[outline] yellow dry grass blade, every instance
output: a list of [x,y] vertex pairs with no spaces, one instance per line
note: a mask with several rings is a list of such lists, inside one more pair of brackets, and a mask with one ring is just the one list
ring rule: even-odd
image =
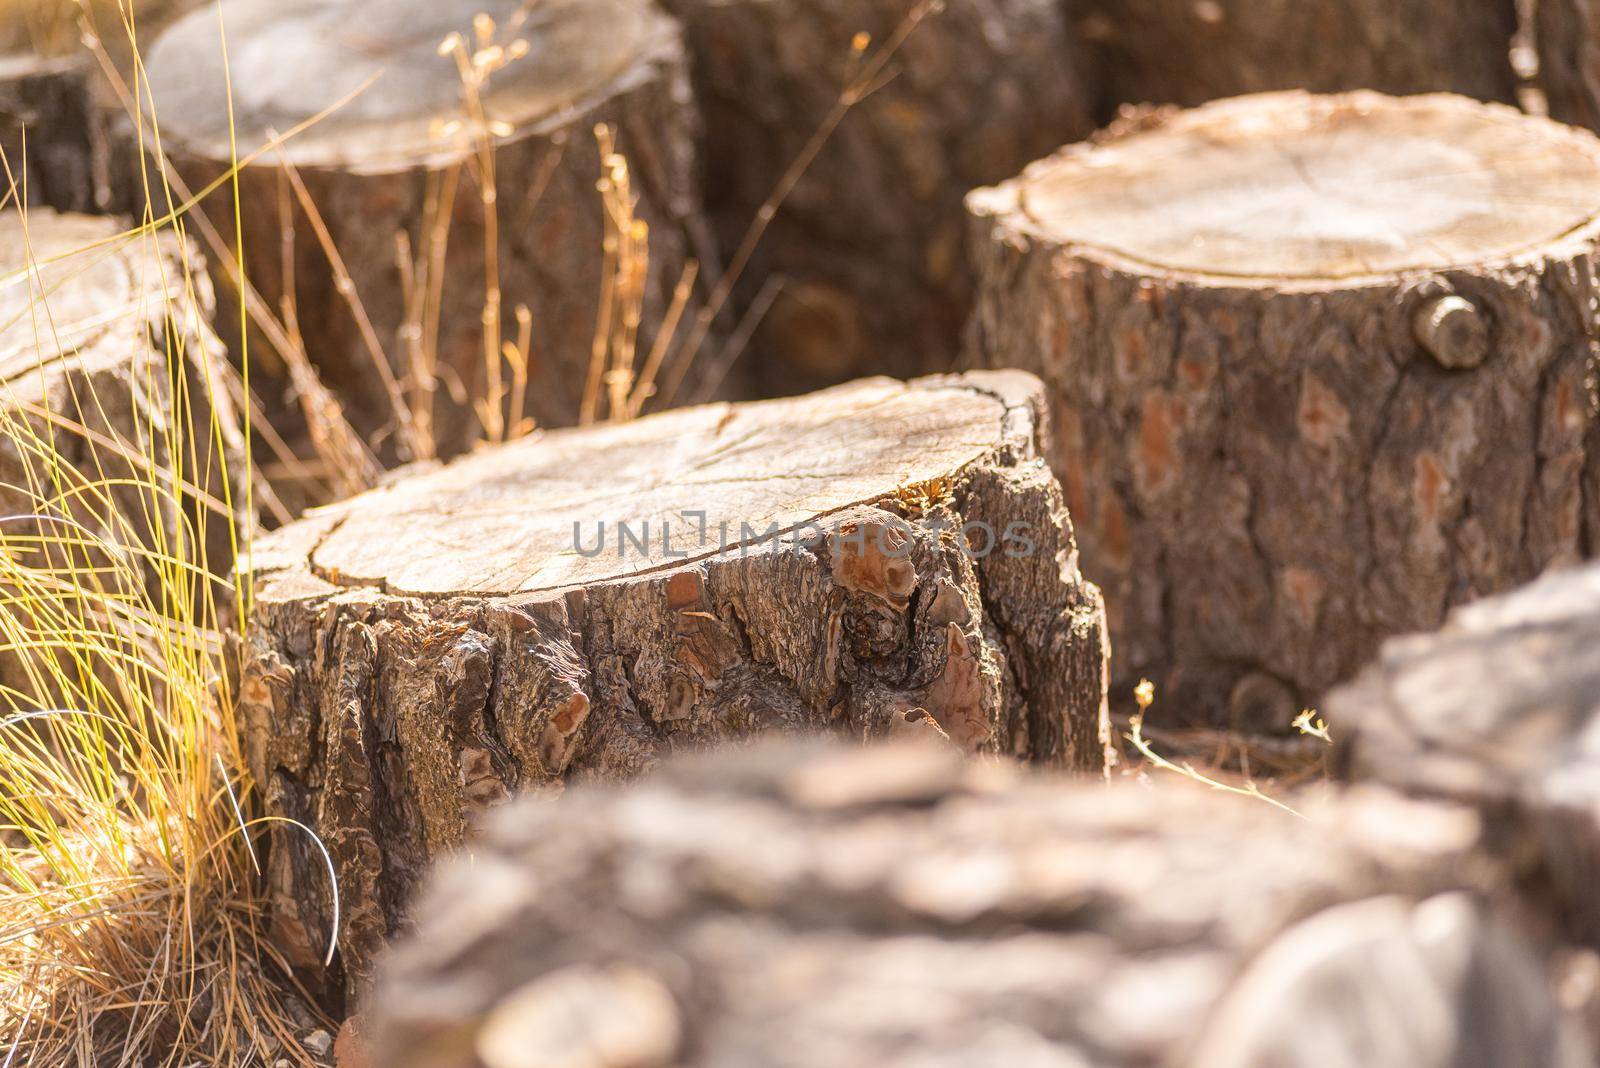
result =
[[[242,759],[224,670],[222,628],[248,623],[248,576],[235,579],[231,559],[249,559],[249,533],[234,517],[255,515],[255,478],[237,502],[221,463],[223,436],[204,393],[226,392],[244,418],[247,451],[255,405],[247,351],[239,354],[244,382],[191,381],[179,337],[208,337],[206,331],[165,331],[170,349],[139,384],[146,421],[124,440],[95,429],[108,399],[87,394],[58,411],[0,388],[0,448],[19,459],[21,475],[0,481],[0,811],[0,1066],[314,1064],[295,1037],[308,1010],[265,927],[264,891],[252,836],[309,829],[262,813]],[[441,49],[458,60],[473,151],[465,161],[432,176],[417,248],[404,231],[396,236],[405,293],[405,351],[389,393],[416,459],[433,455],[440,304],[453,203],[462,187],[475,187],[484,209],[483,397],[468,397],[488,442],[518,437],[534,429],[525,412],[538,325],[527,307],[515,306],[515,339],[503,337],[493,146],[503,134],[482,107],[482,91],[495,70],[528,54],[516,33],[527,8],[505,28],[481,19],[470,51],[459,38]],[[650,232],[635,214],[627,159],[601,130],[607,266],[582,420],[632,418],[673,401],[769,223],[845,115],[885,80],[887,63],[938,0],[916,0],[899,28],[877,48],[858,36],[840,98],[766,201],[713,290],[689,316],[697,275],[692,263],[678,282],[666,319],[648,346],[639,335]],[[374,477],[377,464],[314,375],[289,307],[279,319],[246,278],[237,171],[349,101],[347,97],[260,147],[205,187],[190,191],[164,163],[140,169],[145,203],[179,205],[72,257],[110,255],[175,231],[184,259],[179,291],[160,293],[170,315],[194,314],[199,261],[190,262],[184,232],[196,203],[231,193],[231,233],[196,214],[191,221],[267,343],[294,369],[319,459],[360,486]],[[154,160],[165,159],[139,51],[139,23],[168,0],[0,0],[0,53],[25,48],[47,53],[86,40]],[[48,291],[40,289],[27,310],[42,353],[60,349]],[[767,298],[761,296],[706,378],[712,387],[743,345]],[[0,158],[0,210],[17,210],[26,178]],[[287,470],[309,469],[268,426],[259,430]],[[391,367],[377,336],[366,330],[371,356]],[[301,208],[316,227],[315,203],[297,188]],[[227,57],[222,10],[218,10],[218,46]],[[28,283],[42,265],[34,259],[20,278]],[[210,557],[222,543],[230,560]]]
[[[261,815],[239,751],[223,662],[222,628],[246,618],[248,580],[234,577],[231,558],[248,554],[250,498],[236,500],[210,392],[228,387],[191,369],[221,366],[225,354],[184,352],[205,330],[160,330],[168,349],[127,383],[138,403],[76,390],[66,403],[30,401],[0,382],[0,449],[15,459],[0,486],[0,1006],[0,1065],[314,1063],[295,1041],[294,991],[264,929],[261,880],[250,835],[304,832],[277,828]],[[185,255],[181,281],[151,295],[169,319],[193,314],[200,262],[187,263],[186,206],[68,259],[155,249],[158,233],[172,231]],[[49,288],[34,287],[27,311],[43,376],[46,355],[62,348]],[[135,47],[140,6],[123,0],[109,9]],[[132,411],[140,422],[122,435],[97,431],[107,410]],[[0,178],[9,193],[26,179],[0,159]],[[27,269],[7,284],[32,285],[40,265],[30,255]],[[0,25],[20,25],[7,17],[18,5],[0,0]]]

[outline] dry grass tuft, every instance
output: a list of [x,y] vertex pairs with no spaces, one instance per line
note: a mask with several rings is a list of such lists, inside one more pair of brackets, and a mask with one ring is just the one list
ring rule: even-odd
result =
[[[146,386],[149,422],[109,449],[96,440],[74,440],[72,413],[54,413],[44,426],[15,416],[0,395],[0,442],[21,456],[25,478],[0,488],[7,499],[27,502],[0,518],[0,869],[0,997],[10,1009],[0,1030],[1,1064],[237,1064],[246,1056],[312,1063],[295,1052],[296,1015],[284,994],[272,945],[262,937],[251,836],[259,832],[237,745],[223,665],[222,624],[243,612],[244,594],[206,547],[248,538],[229,517],[245,503],[229,500],[223,513],[174,507],[203,473],[188,469],[188,457],[209,455],[220,429],[196,418],[201,406],[182,371],[191,354],[173,350]],[[35,295],[41,335],[49,329],[48,294]],[[146,466],[119,462],[142,441],[148,449]],[[170,294],[170,315],[185,314],[182,294]],[[135,231],[127,240],[153,246],[154,232]],[[28,273],[0,284],[30,285]]]
[[[203,330],[163,330],[167,351],[129,388],[144,395],[132,407],[145,421],[120,441],[81,433],[83,408],[128,407],[128,398],[73,397],[73,410],[34,412],[24,420],[6,391],[0,391],[0,447],[19,458],[21,478],[0,488],[7,507],[0,519],[0,1002],[0,1065],[315,1064],[296,1036],[319,1021],[264,934],[254,840],[274,829],[259,815],[238,746],[224,664],[223,628],[247,614],[247,578],[233,578],[232,556],[249,556],[251,496],[232,497],[238,478],[206,467],[224,462],[216,404],[190,390],[226,387],[184,374]],[[38,351],[57,351],[50,294],[38,288],[36,262],[0,283],[27,288]],[[174,290],[155,296],[169,322],[194,314],[200,264],[194,262]],[[168,229],[184,240],[182,217],[147,221],[113,243],[156,255],[157,234]],[[226,486],[220,507],[191,507],[197,483]],[[11,193],[23,178],[2,160]],[[123,8],[131,43],[135,12]],[[203,354],[220,365],[223,352]]]
[[[0,1065],[314,1065],[301,1036],[333,1025],[318,1014],[268,937],[257,847],[267,835],[310,833],[260,811],[240,750],[224,659],[224,630],[249,625],[249,575],[231,568],[233,555],[246,561],[257,506],[281,522],[291,517],[246,455],[245,496],[218,510],[180,508],[197,475],[188,462],[221,434],[200,412],[218,408],[186,393],[183,352],[168,351],[164,374],[150,383],[150,422],[135,435],[178,463],[116,464],[135,443],[117,442],[103,463],[68,413],[52,413],[46,430],[13,415],[0,392],[0,446],[24,458],[27,477],[1,489],[27,503],[0,517],[0,1005]],[[369,337],[375,368],[388,376],[398,438],[412,460],[436,455],[432,417],[439,398],[437,298],[453,200],[470,181],[485,208],[484,396],[470,399],[487,441],[506,441],[535,429],[523,410],[534,352],[534,325],[526,307],[514,309],[515,332],[507,338],[498,283],[494,142],[500,132],[475,104],[492,74],[525,54],[510,27],[480,19],[470,42],[457,37],[440,48],[460,64],[472,154],[432,178],[432,220],[418,249],[400,234],[396,250],[411,312],[395,353]],[[646,348],[638,337],[650,231],[636,215],[629,164],[606,128],[597,129],[607,223],[605,284],[582,418],[635,419],[649,406],[671,403],[765,229],[840,121],[889,76],[888,62],[937,0],[919,0],[901,27],[877,49],[864,37],[852,42],[853,71],[834,108],[752,223],[748,235],[679,340],[698,282],[693,265],[679,281],[665,324]],[[328,499],[369,486],[380,473],[372,449],[352,429],[308,358],[292,306],[269,308],[243,275],[242,234],[225,234],[188,208],[230,182],[190,191],[167,166],[143,173],[148,202],[181,205],[167,216],[150,215],[119,241],[150,242],[166,230],[185,241],[191,230],[234,280],[250,320],[290,373],[316,456],[301,456],[265,422],[250,387],[248,352],[233,405],[247,413],[247,437],[272,451],[277,472],[312,488],[301,497]],[[138,52],[137,22],[155,1],[0,0],[0,24],[21,35],[3,46],[55,49],[85,38],[159,161],[159,130],[137,103],[148,96]],[[126,36],[133,74],[125,82],[95,33],[108,27]],[[746,323],[717,355],[709,382],[725,373],[754,324]],[[317,218],[303,185],[288,166],[281,198]],[[150,516],[186,516],[174,535],[151,537]],[[34,316],[49,331],[49,295],[39,293]],[[170,293],[169,315],[188,314],[193,302]],[[319,115],[256,153],[270,153]],[[944,488],[932,486],[917,500],[938,501]],[[231,545],[230,559],[213,558],[217,544]],[[338,250],[327,240],[322,250],[337,267]],[[194,262],[184,288],[201,283]],[[0,285],[30,284],[27,272]]]

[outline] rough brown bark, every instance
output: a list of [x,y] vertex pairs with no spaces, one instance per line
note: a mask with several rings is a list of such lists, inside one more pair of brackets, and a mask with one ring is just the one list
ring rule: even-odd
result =
[[1387,642],[1380,660],[1329,700],[1330,718],[1343,736],[1341,762],[1346,773],[1424,795],[1451,798],[1483,809],[1502,849],[1522,863],[1530,878],[1548,885],[1572,936],[1600,946],[1600,905],[1594,893],[1600,882],[1600,597],[1600,567],[1592,566],[1555,573],[1519,590],[1457,610],[1440,632]]
[[[505,341],[515,338],[514,309],[524,303],[532,311],[533,365],[526,412],[547,425],[571,424],[578,417],[601,300],[605,244],[596,125],[610,124],[631,167],[638,216],[650,226],[640,352],[650,346],[689,258],[705,253],[690,240],[699,231],[695,149],[698,131],[678,27],[647,0],[560,0],[529,5],[513,0],[369,4],[255,1],[230,6],[227,27],[240,158],[376,80],[325,118],[243,169],[240,186],[247,275],[275,312],[292,296],[297,329],[323,378],[346,399],[359,429],[394,429],[394,407],[317,235],[284,173],[298,169],[406,397],[435,390],[437,437],[445,454],[461,449],[479,424],[468,399],[484,396],[485,214],[474,147],[482,126],[472,120],[455,59],[435,52],[450,31],[475,46],[474,15],[494,16],[496,46],[528,52],[491,75],[481,97],[489,121],[498,125],[496,169],[500,303]],[[149,60],[155,108],[167,149],[190,186],[198,189],[221,174],[230,156],[229,116],[215,10],[209,6],[180,21],[158,40]],[[417,345],[434,333],[437,323],[438,383],[417,369]],[[207,204],[223,233],[233,234],[231,190],[226,187]],[[401,234],[408,240],[414,279],[408,288],[396,249]],[[436,281],[437,303],[421,310]]]
[[1442,91],[1511,103],[1517,87],[1509,56],[1517,25],[1516,0],[1460,0],[1442,5],[1431,0],[1084,0],[1079,5],[1078,31],[1095,47],[1105,106],[1148,103],[1193,106],[1215,99],[1272,90],[1299,89],[1322,92],[1369,89],[1398,95]]
[[[617,426],[557,432],[415,475],[279,531],[257,548],[257,605],[242,674],[242,716],[250,766],[272,809],[313,826],[332,850],[348,911],[339,939],[350,976],[362,976],[380,939],[395,928],[428,859],[461,844],[475,814],[518,790],[549,789],[575,778],[627,779],[670,751],[761,731],[830,732],[866,740],[901,731],[942,734],[962,750],[1011,754],[1058,766],[1098,769],[1103,758],[1105,650],[1099,593],[1079,576],[1071,527],[1056,483],[1034,451],[1041,408],[1036,379],[1004,373],[900,383],[880,378],[794,400],[687,409]],[[320,860],[307,843],[282,841],[270,861],[283,940],[309,961],[319,956],[332,909]],[[618,521],[649,545],[624,540]]]
[[1097,144],[1073,147],[999,188],[973,193],[981,294],[969,337],[974,363],[1032,369],[1048,383],[1057,429],[1055,458],[1081,538],[1086,572],[1106,589],[1120,680],[1146,674],[1172,691],[1181,715],[1282,730],[1296,710],[1360,668],[1385,636],[1437,626],[1449,605],[1514,585],[1593,547],[1600,505],[1582,470],[1595,429],[1596,247],[1600,142],[1583,132],[1454,97],[1309,96],[1293,93],[1241,98],[1119,130]]
[[[203,273],[191,289],[185,261],[199,259],[170,235],[125,235],[118,219],[62,214],[36,207],[23,220],[14,210],[0,215],[0,516],[58,515],[105,544],[169,554],[203,528],[207,543],[190,549],[187,560],[208,562],[221,576],[231,573],[228,507],[238,510],[242,495],[229,496],[227,478],[243,479],[242,434],[232,406],[221,345],[210,330],[211,295]],[[5,524],[11,552],[26,544],[27,527],[13,519]],[[71,536],[72,530],[53,520],[33,524],[45,536]],[[89,554],[107,570],[102,580],[117,590],[119,572],[97,553]],[[27,564],[66,566],[66,558],[25,560]],[[109,504],[83,491],[86,486],[102,487]],[[6,676],[23,693],[33,692],[26,682]]]
[[1470,815],[1386,795],[1346,797],[1304,823],[1266,806],[1177,784],[1171,791],[1025,780],[915,746],[826,754],[791,745],[737,750],[678,764],[628,792],[575,794],[556,804],[527,801],[500,817],[472,857],[443,869],[419,909],[418,931],[391,956],[370,999],[377,1062],[397,1068],[525,1068],[556,1063],[638,1068],[852,1068],[869,1065],[1186,1066],[1190,1068],[1357,1065],[1367,1068],[1585,1064],[1585,1043],[1555,1005],[1538,937],[1518,923],[1491,877],[1475,880],[1458,855],[1473,837]]
[[[972,291],[964,254],[960,200],[971,187],[1004,179],[1029,160],[1092,129],[1084,63],[1060,5],[1050,0],[950,0],[916,26],[889,68],[891,77],[846,116],[781,208],[746,277],[741,300],[747,307],[771,279],[783,285],[746,360],[761,389],[784,395],[878,372],[905,376],[950,370]],[[723,249],[730,253],[864,62],[851,51],[857,33],[869,34],[868,55],[887,43],[919,4],[914,0],[669,0],[667,6],[683,20],[693,54],[696,89],[706,114],[708,199]]]

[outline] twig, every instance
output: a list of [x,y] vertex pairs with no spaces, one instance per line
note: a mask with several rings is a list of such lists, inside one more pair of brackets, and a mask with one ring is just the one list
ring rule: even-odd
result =
[[1131,718],[1129,731],[1125,736],[1138,752],[1157,767],[1193,780],[1212,789],[1262,801],[1299,818],[1304,818],[1303,814],[1291,807],[1261,792],[1254,782],[1248,780],[1244,787],[1230,785],[1204,775],[1187,762],[1180,765],[1168,760],[1157,753],[1143,737],[1142,730],[1144,717],[1154,698],[1154,685],[1148,680],[1142,680],[1134,692],[1140,711]]

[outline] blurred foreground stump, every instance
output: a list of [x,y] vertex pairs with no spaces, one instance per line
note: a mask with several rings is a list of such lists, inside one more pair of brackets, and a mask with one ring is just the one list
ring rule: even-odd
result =
[[1119,129],[1098,142],[1069,148],[1002,186],[973,193],[981,294],[969,337],[973,363],[1035,370],[1049,385],[1058,463],[1090,573],[1105,587],[1120,670],[1128,682],[1149,673],[1187,717],[1281,730],[1298,709],[1355,672],[1389,635],[1437,626],[1449,605],[1515,585],[1553,564],[1572,562],[1600,531],[1599,497],[1584,488],[1584,466],[1596,432],[1594,378],[1600,141],[1587,133],[1454,97],[1311,96],[1293,93],[1241,98]]
[[[518,790],[557,788],[567,778],[629,779],[667,753],[764,731],[827,733],[866,740],[904,732],[942,736],[956,748],[1087,770],[1102,767],[1106,657],[1099,591],[1082,579],[1061,491],[1036,452],[1041,400],[1036,379],[1002,373],[901,382],[879,378],[792,400],[684,409],[621,425],[558,431],[415,474],[281,530],[256,546],[256,612],[244,652],[241,713],[248,760],[271,808],[313,826],[333,853],[348,915],[340,934],[347,974],[359,980],[381,938],[394,930],[429,859],[463,844],[475,815]],[[308,841],[276,842],[270,869],[284,945],[315,962],[332,912],[323,863]]]
[[[1485,100],[1513,102],[1517,84],[1509,56],[1518,21],[1513,0],[1319,0],[1086,0],[1078,5],[1078,32],[1095,47],[1107,104],[1173,104],[1192,107],[1215,99],[1272,90],[1302,89],[1322,93],[1366,89],[1399,95],[1445,91]],[[1565,0],[1565,6],[1582,6],[1584,0]]]
[[1516,916],[1491,870],[1463,860],[1477,827],[1469,813],[1380,794],[1346,796],[1299,820],[1271,807],[1173,780],[1160,789],[1016,780],[1001,767],[960,763],[954,754],[910,746],[831,754],[789,745],[729,751],[671,766],[627,792],[576,792],[555,805],[523,804],[500,815],[472,859],[444,867],[418,909],[417,931],[393,952],[368,1000],[378,1062],[398,1068],[532,1068],[554,1064],[612,1068],[853,1068],[870,1065],[1155,1068],[1467,1068],[1477,1064],[1586,1065],[1585,1039],[1556,1004],[1545,943]]
[[1335,692],[1329,703],[1330,719],[1343,739],[1342,760],[1346,773],[1430,797],[1447,798],[1482,808],[1498,847],[1514,860],[1530,882],[1549,891],[1572,936],[1600,947],[1600,696],[1600,566],[1553,573],[1515,592],[1456,610],[1441,631],[1386,642],[1381,658],[1354,683]]
[[[1053,0],[952,0],[913,23],[931,4],[921,0],[666,0],[684,23],[705,118],[708,198],[723,250],[729,256],[812,136],[830,125],[829,114],[849,86],[861,97],[806,168],[773,221],[743,281],[740,304],[750,308],[768,282],[783,281],[746,358],[749,372],[769,394],[790,394],[878,372],[906,376],[950,370],[971,297],[960,202],[969,188],[1006,178],[1028,161],[1092,129],[1090,89],[1078,48],[1061,6]],[[885,66],[873,58],[904,35],[904,43]]]
[[[89,590],[113,597],[172,568],[156,558],[178,559],[228,577],[232,569],[230,515],[243,513],[243,495],[228,491],[243,485],[244,450],[222,346],[210,330],[211,293],[195,252],[171,235],[124,234],[122,221],[33,209],[23,219],[13,210],[0,214],[0,502],[8,564],[69,570]],[[5,609],[19,618],[29,607],[18,602]],[[84,576],[85,566],[102,568],[97,580]]]
[[[477,409],[483,398],[513,427],[523,412],[548,425],[578,421],[603,305],[614,318],[606,334],[644,363],[691,255],[691,234],[698,230],[695,143],[698,131],[678,27],[648,0],[448,0],[398,0],[376,5],[353,0],[238,0],[226,8],[234,110],[229,112],[216,10],[209,6],[182,19],[160,38],[149,57],[151,87],[165,145],[187,184],[197,191],[224,174],[232,157],[251,161],[239,174],[246,274],[365,432],[386,432],[387,454],[410,459],[457,452],[498,417]],[[610,124],[632,183],[608,204],[596,188],[605,168],[594,130]],[[517,306],[529,308],[530,376],[520,397],[502,343],[518,339]],[[223,186],[205,206],[223,234],[233,235],[231,186]],[[498,294],[489,292],[490,261],[498,267]],[[617,348],[602,349],[607,370]]]

